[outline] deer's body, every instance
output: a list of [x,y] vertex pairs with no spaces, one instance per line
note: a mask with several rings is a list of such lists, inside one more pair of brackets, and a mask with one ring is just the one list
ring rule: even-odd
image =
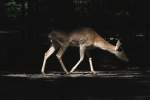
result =
[[[46,61],[51,55],[52,54],[53,54],[56,49],[59,49],[57,54],[56,55],[59,60],[61,65],[63,69],[66,73],[69,73],[66,68],[64,64],[63,63],[62,59],[61,59],[63,54],[69,45],[70,46],[76,46],[80,48],[80,59],[71,70],[70,72],[73,72],[77,67],[83,60],[84,58],[84,54],[87,47],[97,47],[103,50],[105,50],[115,55],[119,58],[123,60],[128,60],[124,52],[122,51],[118,51],[119,45],[120,47],[120,42],[118,41],[115,47],[114,45],[113,45],[108,42],[99,35],[94,29],[90,28],[82,28],[80,29],[74,30],[70,32],[59,31],[55,31],[57,30],[51,32],[48,37],[50,38],[52,45],[49,50],[45,53],[45,55],[41,72],[44,73],[44,72]],[[93,58],[89,57],[89,62],[91,70],[91,72],[95,73],[94,68],[93,70],[92,59]]]
[[57,42],[60,44],[66,43],[66,42],[70,44],[70,46],[79,46],[80,44],[84,44],[90,46],[88,45],[93,45],[92,41],[90,41],[95,39],[93,38],[97,37],[94,35],[98,35],[91,29],[80,29],[82,30],[77,30],[69,32],[65,33],[67,32],[57,31],[53,31],[49,34],[49,38],[53,40],[54,41],[56,41],[56,37],[57,38]]

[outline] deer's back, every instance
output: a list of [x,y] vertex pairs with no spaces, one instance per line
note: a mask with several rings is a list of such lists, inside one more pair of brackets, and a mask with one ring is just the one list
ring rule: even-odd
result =
[[73,30],[69,32],[61,31],[60,30],[58,31],[54,30],[56,31],[52,31],[49,35],[49,38],[53,40],[54,41],[58,42],[60,44],[68,43],[72,46],[80,46],[78,45],[83,44],[87,46],[93,45],[93,43],[95,40],[95,38],[99,35],[93,30],[95,29],[89,28],[81,28],[79,29]]
[[76,45],[83,44],[87,46],[89,46],[93,45],[95,38],[96,36],[97,38],[97,33],[91,28],[80,28],[82,29],[78,29],[73,31],[69,34],[69,41],[70,41],[72,45]]

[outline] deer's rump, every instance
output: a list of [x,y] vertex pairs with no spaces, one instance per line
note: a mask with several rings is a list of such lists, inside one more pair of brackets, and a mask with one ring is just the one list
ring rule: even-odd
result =
[[60,45],[65,43],[68,42],[69,38],[68,38],[66,33],[65,32],[57,31],[53,31],[48,34],[48,38],[54,42],[60,44]]

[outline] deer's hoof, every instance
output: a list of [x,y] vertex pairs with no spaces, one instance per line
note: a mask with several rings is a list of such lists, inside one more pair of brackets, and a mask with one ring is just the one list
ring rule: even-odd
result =
[[65,71],[66,75],[69,75],[71,73],[67,71],[66,73]]
[[45,72],[41,72],[42,76],[46,76]]
[[91,71],[94,76],[96,73],[96,71]]
[[70,73],[73,73],[74,71],[75,70],[71,70]]

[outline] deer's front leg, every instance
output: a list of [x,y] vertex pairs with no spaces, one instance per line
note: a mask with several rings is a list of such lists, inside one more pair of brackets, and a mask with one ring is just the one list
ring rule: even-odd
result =
[[86,47],[84,45],[80,45],[80,59],[79,60],[71,70],[70,72],[72,73],[78,66],[83,60],[84,59],[84,55]]
[[42,74],[45,75],[45,71],[44,73],[45,69],[45,65],[48,58],[53,54],[55,50],[54,46],[51,46],[47,52],[46,53],[45,52],[44,59],[41,71]]
[[70,74],[69,73],[64,64],[62,60],[62,57],[67,47],[62,47],[64,48],[60,48],[60,49],[56,55],[60,63],[62,68],[66,73],[66,74]]
[[93,74],[97,74],[96,73],[93,67],[92,58],[90,54],[89,50],[86,51],[86,56],[87,56],[89,61],[90,69]]
[[97,74],[96,73],[93,67],[92,58],[90,56],[89,59],[90,69],[93,74]]

